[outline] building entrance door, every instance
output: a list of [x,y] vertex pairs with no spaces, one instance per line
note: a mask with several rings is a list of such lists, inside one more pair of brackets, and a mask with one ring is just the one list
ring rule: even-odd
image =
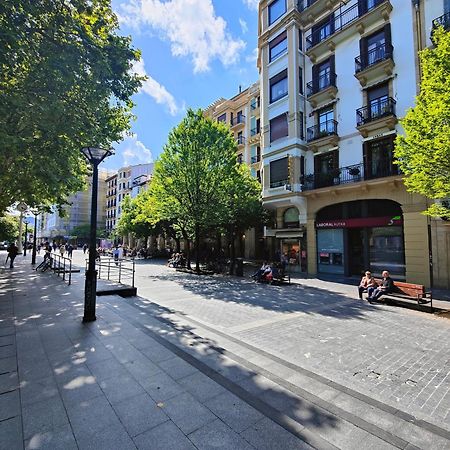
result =
[[360,275],[366,270],[365,266],[364,255],[364,229],[360,228],[348,228],[348,247],[349,263],[349,267],[350,275]]

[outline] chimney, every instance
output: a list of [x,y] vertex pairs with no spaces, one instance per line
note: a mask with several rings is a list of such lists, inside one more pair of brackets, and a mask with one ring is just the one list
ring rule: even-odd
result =
[[243,86],[239,85],[239,95],[242,91],[242,87]]

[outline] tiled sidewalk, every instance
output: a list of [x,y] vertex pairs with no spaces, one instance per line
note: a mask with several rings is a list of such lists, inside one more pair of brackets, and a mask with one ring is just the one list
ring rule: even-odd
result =
[[[106,301],[98,301],[97,322],[83,325],[81,321],[83,306],[83,275],[76,275],[72,286],[68,286],[52,274],[38,274],[32,270],[28,260],[19,260],[14,270],[3,269],[0,273],[0,449],[10,450],[26,448],[35,449],[183,449],[197,448],[248,449],[302,449],[311,447],[238,397],[150,335],[137,328]],[[237,380],[251,375],[235,368],[233,372]],[[154,325],[162,334],[169,333],[160,322],[155,320]]]

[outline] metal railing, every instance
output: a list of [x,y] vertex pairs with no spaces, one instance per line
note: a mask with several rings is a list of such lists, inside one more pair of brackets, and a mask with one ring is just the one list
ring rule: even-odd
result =
[[274,188],[284,186],[289,184],[289,180],[287,179],[283,180],[270,182],[270,188]]
[[354,183],[371,179],[381,178],[400,174],[397,166],[393,165],[391,158],[385,157],[367,164],[361,163],[333,169],[325,173],[316,173],[303,176],[300,181],[302,185],[302,190],[304,191],[345,184]]
[[66,281],[66,274],[68,274],[67,280],[69,285],[71,285],[72,269],[72,260],[59,254],[54,253],[50,253],[51,261],[51,265],[50,267],[57,275],[62,277],[63,281]]
[[389,97],[382,97],[371,102],[371,104],[365,107],[360,108],[356,110],[356,116],[357,126],[360,126],[383,117],[390,116],[395,116],[395,108],[396,102],[393,98]]
[[251,106],[250,104],[252,110],[255,110],[260,107],[260,100],[258,99],[259,100],[255,100],[251,102]]
[[319,92],[324,90],[329,87],[332,86],[336,87],[336,74],[332,72],[328,72],[330,73],[323,74],[318,77],[307,83],[307,98]]
[[358,2],[340,13],[336,16],[330,18],[330,21],[319,29],[313,31],[310,35],[306,37],[306,50],[308,50],[312,47],[318,44],[332,35],[342,30],[346,26],[361,17],[387,0],[374,0],[371,2],[366,2],[363,8],[361,6],[364,2]]
[[305,9],[309,7],[317,1],[318,0],[298,0],[297,4],[297,8],[299,12],[301,12]]
[[254,127],[256,128],[252,128],[251,131],[251,136],[254,136],[260,133],[260,127]]
[[[110,257],[102,257],[96,261],[97,278],[115,282],[121,284],[129,285],[134,287],[135,279],[135,262],[134,258],[130,259],[121,259],[117,260]],[[86,260],[86,271],[88,266],[88,260]]]
[[337,127],[338,123],[336,120],[330,119],[323,123],[307,128],[307,142],[309,142],[325,137],[332,135],[337,135]]
[[355,73],[360,72],[373,65],[383,60],[392,59],[393,55],[393,45],[384,43],[356,57],[355,58]]
[[437,18],[435,18],[432,22],[432,30],[433,30],[441,26],[446,30],[450,30],[450,12],[448,12]]
[[245,123],[245,115],[239,115],[235,117],[230,121],[231,126],[234,126],[238,124],[242,124]]
[[251,163],[253,164],[259,162],[261,160],[261,156],[259,155],[254,155],[256,156],[252,156],[251,159]]
[[244,136],[238,136],[236,139],[236,143],[239,145],[245,145],[245,143],[246,141]]

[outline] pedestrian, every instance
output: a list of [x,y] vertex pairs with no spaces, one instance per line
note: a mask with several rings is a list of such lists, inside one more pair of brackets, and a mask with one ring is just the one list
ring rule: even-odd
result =
[[72,258],[73,248],[73,246],[69,243],[67,247],[68,257],[71,258]]
[[[11,269],[14,268],[14,261],[19,252],[18,247],[12,242],[7,249],[8,254],[7,259],[8,260],[9,258],[10,263],[10,267]],[[6,260],[5,263],[6,265]]]
[[54,240],[52,247],[53,247],[53,252],[56,253],[56,250],[58,246]]
[[83,253],[85,254],[87,250],[88,246],[86,243],[83,245]]
[[368,292],[369,294],[368,299],[369,303],[373,302],[379,298],[383,295],[388,294],[394,291],[394,282],[390,277],[390,273],[386,270],[381,273],[383,278],[380,286],[368,288]]
[[63,258],[66,250],[66,248],[64,244],[63,243],[60,247],[60,253]]

